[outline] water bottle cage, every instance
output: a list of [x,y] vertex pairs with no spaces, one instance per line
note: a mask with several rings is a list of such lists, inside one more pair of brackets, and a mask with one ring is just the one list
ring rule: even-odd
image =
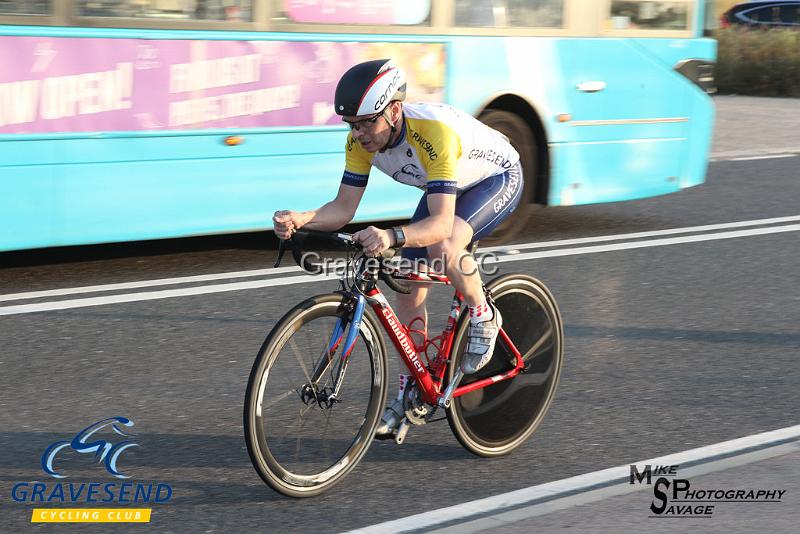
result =
[[[427,342],[427,328],[423,317],[414,317],[405,328],[407,334],[417,353],[424,353]],[[421,329],[411,328],[418,320],[422,325]],[[423,343],[418,344],[416,339],[421,339]],[[418,338],[411,335],[416,334]]]
[[[427,368],[434,376],[438,376],[438,369],[436,368],[439,363],[437,359],[440,353],[445,334],[441,334],[432,338],[427,338],[427,325],[422,317],[414,317],[406,327],[407,333],[417,353],[424,355],[427,362]],[[418,344],[412,334],[416,334],[422,340],[421,344]],[[422,324],[422,329],[413,328],[413,326],[418,321]],[[436,351],[432,357],[429,353],[432,346]]]

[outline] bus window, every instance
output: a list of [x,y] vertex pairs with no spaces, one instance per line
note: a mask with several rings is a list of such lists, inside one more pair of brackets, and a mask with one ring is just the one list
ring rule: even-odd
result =
[[793,25],[800,25],[800,7],[792,6],[782,6],[782,13],[781,18],[783,23]]
[[753,9],[746,11],[742,13],[742,17],[745,21],[750,22],[767,22],[768,20],[766,14],[762,8],[757,9]]
[[24,0],[0,0],[0,14],[5,15],[46,15],[51,13],[51,0],[36,0],[32,1]]
[[308,1],[300,0],[276,0],[276,21],[286,21],[296,23],[315,23],[353,25],[430,25],[431,5],[431,0],[360,0],[356,2],[349,0]]
[[78,0],[75,5],[77,15],[85,17],[115,17],[190,20],[208,20],[241,22],[253,20],[253,0]]
[[564,0],[455,0],[455,25],[463,27],[496,27],[500,28],[513,27],[532,27],[559,28],[563,26]]
[[683,1],[653,1],[631,0],[613,0],[611,4],[609,27],[616,30],[637,29],[684,30],[688,29],[690,3]]

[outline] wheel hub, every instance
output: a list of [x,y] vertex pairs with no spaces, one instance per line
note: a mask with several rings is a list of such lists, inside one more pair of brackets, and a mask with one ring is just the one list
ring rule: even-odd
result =
[[301,400],[305,405],[309,405],[315,403],[321,408],[326,409],[330,408],[339,401],[334,391],[328,387],[319,390],[316,385],[304,384],[298,391]]

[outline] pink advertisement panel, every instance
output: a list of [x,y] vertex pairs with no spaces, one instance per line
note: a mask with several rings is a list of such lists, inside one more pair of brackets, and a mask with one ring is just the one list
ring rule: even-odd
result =
[[409,100],[442,101],[444,84],[444,46],[440,44],[406,43],[355,43],[264,41],[210,41],[0,36],[0,134],[273,127],[336,124],[340,119],[333,112],[333,96],[338,77],[353,64],[370,59],[391,57],[409,73]]

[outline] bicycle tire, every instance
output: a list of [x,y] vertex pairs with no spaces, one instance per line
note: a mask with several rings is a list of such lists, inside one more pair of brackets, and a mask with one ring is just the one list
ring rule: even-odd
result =
[[[340,306],[345,298],[340,294],[327,294],[308,299],[287,313],[274,327],[262,345],[251,371],[246,393],[244,411],[244,428],[248,452],[254,467],[263,480],[276,491],[291,497],[310,497],[325,491],[345,477],[365,454],[371,443],[385,404],[388,372],[386,347],[380,332],[380,324],[369,309],[365,310],[359,334],[350,357],[338,401],[330,408],[324,408],[313,401],[304,403],[299,392],[326,346],[336,318],[349,315]],[[322,331],[320,349],[305,351],[298,348],[299,334],[304,332],[313,340],[307,344],[316,346],[316,330]],[[313,418],[321,415],[326,427],[321,429],[312,425],[304,428],[304,417]],[[330,428],[345,433],[344,439],[325,442]],[[301,441],[309,434],[316,435],[322,429],[322,439],[315,437],[308,441],[309,449],[300,450]],[[326,372],[322,379],[330,381],[331,373]],[[330,423],[334,417],[337,423],[331,428]],[[297,426],[293,426],[296,414]]]
[[[508,274],[495,279],[487,285],[503,318],[503,328],[523,355],[526,363],[526,371],[509,380],[505,380],[456,398],[447,412],[448,421],[455,436],[466,449],[479,456],[492,457],[508,454],[529,438],[541,423],[551,404],[558,384],[563,363],[563,327],[559,309],[552,295],[543,283],[532,277],[516,274]],[[510,370],[513,366],[513,355],[498,338],[492,359],[484,368],[462,380],[463,385]],[[468,314],[464,313],[459,321],[454,339],[454,356],[451,360],[446,376],[448,383],[458,368],[466,343],[469,324]]]

